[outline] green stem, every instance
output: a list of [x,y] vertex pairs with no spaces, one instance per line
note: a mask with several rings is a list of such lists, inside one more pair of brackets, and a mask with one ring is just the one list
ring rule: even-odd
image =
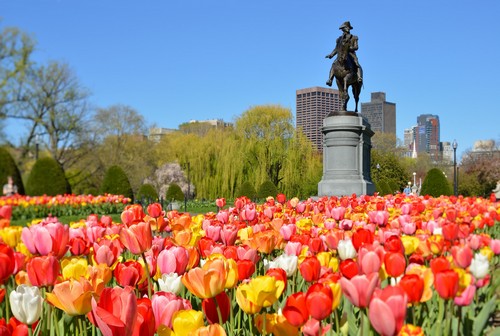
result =
[[339,334],[340,330],[340,323],[339,318],[338,307],[334,313],[335,315],[336,332],[337,336]]
[[234,335],[234,319],[233,302],[233,294],[234,290],[230,290],[229,294],[230,304],[230,330],[232,335]]
[[253,330],[252,319],[252,315],[248,315],[249,318],[248,321],[250,334],[253,336]]
[[7,324],[10,319],[10,304],[9,299],[10,301],[9,295],[10,293],[8,289],[8,286],[5,286],[5,300],[6,304],[5,309],[5,313]]
[[29,326],[28,327],[28,334],[29,336],[33,336],[33,326],[31,325]]
[[149,266],[147,262],[147,260],[145,256],[145,254],[143,251],[142,256],[144,262],[147,275],[148,286],[148,298],[152,299],[151,298],[152,296],[151,289],[151,278],[149,270]]
[[218,316],[218,322],[222,327],[223,322],[222,313],[221,314],[220,304],[219,306],[218,302],[215,297],[213,299],[215,302],[217,312]]
[[450,298],[447,303],[448,305],[446,320],[446,325],[445,332],[446,330],[446,335],[449,335],[451,330],[451,325],[453,314],[453,302]]

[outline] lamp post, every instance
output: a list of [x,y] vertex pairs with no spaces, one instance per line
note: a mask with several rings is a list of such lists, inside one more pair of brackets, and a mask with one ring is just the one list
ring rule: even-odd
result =
[[35,134],[35,160],[38,160],[39,148],[39,134]]
[[454,153],[454,157],[453,161],[454,169],[453,174],[454,172],[454,195],[457,196],[458,196],[458,184],[457,173],[456,156],[456,152],[458,145],[457,141],[455,140],[454,140],[452,145]]
[[413,172],[413,184],[415,187],[416,183],[416,172]]

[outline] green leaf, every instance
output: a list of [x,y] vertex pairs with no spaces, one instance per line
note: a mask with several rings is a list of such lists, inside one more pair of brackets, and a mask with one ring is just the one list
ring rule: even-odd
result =
[[496,305],[496,295],[495,295],[485,304],[480,312],[476,317],[474,320],[473,330],[473,334],[474,336],[478,336],[482,333],[491,314],[495,309]]

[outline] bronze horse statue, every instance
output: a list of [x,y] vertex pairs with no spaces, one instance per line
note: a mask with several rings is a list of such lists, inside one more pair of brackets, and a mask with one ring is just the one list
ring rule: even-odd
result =
[[[342,103],[342,111],[347,111],[347,104],[350,98],[348,92],[348,88],[351,87],[355,102],[355,112],[358,112],[358,106],[359,98],[362,86],[362,82],[358,76],[358,70],[352,56],[349,52],[349,44],[345,43],[339,43],[335,49],[337,57],[331,67],[329,79],[326,84],[330,87],[334,78],[335,78]],[[326,55],[326,58],[332,58],[334,54]],[[362,70],[359,66],[360,73],[362,77]]]

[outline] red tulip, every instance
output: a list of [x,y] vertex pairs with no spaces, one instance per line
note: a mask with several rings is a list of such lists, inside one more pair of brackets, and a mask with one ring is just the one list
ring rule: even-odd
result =
[[314,318],[318,320],[322,320],[331,314],[332,310],[333,300],[333,295],[331,290],[329,286],[324,284],[316,283],[311,285],[306,294],[306,306],[310,315]]
[[162,212],[162,207],[160,203],[152,203],[147,206],[147,211],[150,217],[157,218],[164,215],[163,210]]
[[419,275],[415,274],[407,274],[403,276],[398,284],[406,293],[408,297],[408,301],[412,304],[419,303],[422,297],[424,289],[424,281]]
[[457,224],[455,223],[448,223],[444,225],[443,224],[442,229],[443,237],[447,240],[452,241],[458,238],[459,230],[459,228]]
[[305,280],[305,281],[310,282],[316,281],[319,279],[320,275],[321,265],[318,259],[314,256],[310,257],[306,257],[299,266],[299,269],[302,276]]
[[146,275],[144,269],[138,261],[130,260],[129,261],[118,263],[113,273],[117,283],[121,286],[124,287],[128,286],[135,287],[140,283],[144,281]]
[[296,327],[300,327],[305,324],[309,317],[309,313],[306,307],[306,294],[302,292],[298,292],[293,294],[288,297],[282,312],[290,324]]
[[350,279],[355,276],[359,274],[358,264],[352,259],[346,259],[341,262],[339,266],[340,271],[345,278]]
[[432,271],[434,275],[439,272],[441,271],[450,269],[450,264],[448,260],[444,257],[439,257],[432,259],[430,262],[430,266]]
[[406,294],[402,288],[395,286],[388,286],[383,289],[375,291],[375,292],[369,306],[369,318],[372,325],[377,332],[382,336],[392,336],[397,334],[404,324],[406,314],[407,302]]
[[398,253],[404,254],[404,246],[399,236],[395,235],[391,235],[391,236],[387,238],[384,244],[384,249],[389,252],[400,252]]
[[285,291],[287,286],[287,274],[285,270],[281,268],[269,268],[265,275],[271,276],[275,278],[277,280],[283,281],[284,283],[284,287],[283,291]]
[[439,295],[444,299],[451,299],[455,297],[458,291],[459,285],[459,275],[453,270],[443,270],[435,273],[435,277],[434,286]]
[[125,207],[125,209],[122,213],[121,216],[121,222],[127,226],[141,222],[145,216],[142,206],[138,204],[133,204]]
[[238,281],[242,281],[251,277],[255,271],[256,270],[256,266],[255,265],[252,261],[248,260],[239,260],[235,263],[237,263],[238,269]]
[[152,233],[150,224],[145,222],[140,222],[136,224],[132,224],[127,227],[122,227],[120,231],[120,240],[125,247],[132,253],[137,255],[143,253],[151,248],[152,244]]
[[89,243],[85,238],[81,237],[75,237],[70,239],[69,244],[69,249],[72,255],[77,256],[83,255],[87,255],[89,252],[89,247],[90,249]]
[[152,308],[152,304],[150,299],[146,297],[147,298],[142,298],[137,300],[137,320],[133,334],[133,336],[153,336],[156,330],[155,319]]
[[225,198],[220,198],[216,199],[216,206],[220,209],[221,209],[226,205],[226,201]]
[[286,201],[286,196],[284,194],[280,193],[279,193],[276,198],[279,203],[284,204]]
[[358,251],[360,247],[364,244],[372,244],[374,240],[374,234],[370,231],[366,229],[362,228],[358,228],[354,233],[352,237],[352,241],[354,248]]
[[[222,325],[227,321],[229,316],[231,307],[230,300],[226,292],[225,291],[212,298],[204,299],[202,302],[202,308],[204,312],[209,323],[212,324],[217,323]],[[218,312],[217,307],[219,308],[221,315],[222,321],[219,320]]]
[[2,284],[13,274],[15,265],[14,260],[14,250],[9,246],[0,242],[0,284]]
[[360,308],[366,308],[368,305],[379,280],[379,277],[377,273],[373,273],[368,275],[357,275],[349,280],[345,278],[341,278],[339,281],[341,285],[343,293],[349,300],[352,304]]
[[27,265],[27,271],[28,277],[32,285],[40,287],[53,286],[56,282],[61,270],[60,265],[58,259],[54,256],[43,256],[39,257],[35,257],[30,260]]
[[110,288],[108,287],[103,289],[98,302],[92,297],[92,310],[89,314],[89,318],[93,324],[98,326],[103,336],[131,336],[134,330],[137,321],[138,309],[136,296],[132,287],[127,287],[123,288],[119,287]]
[[389,252],[385,254],[384,259],[384,263],[387,274],[392,277],[397,277],[401,276],[404,272],[406,267],[406,260],[403,254],[402,254],[398,252]]

